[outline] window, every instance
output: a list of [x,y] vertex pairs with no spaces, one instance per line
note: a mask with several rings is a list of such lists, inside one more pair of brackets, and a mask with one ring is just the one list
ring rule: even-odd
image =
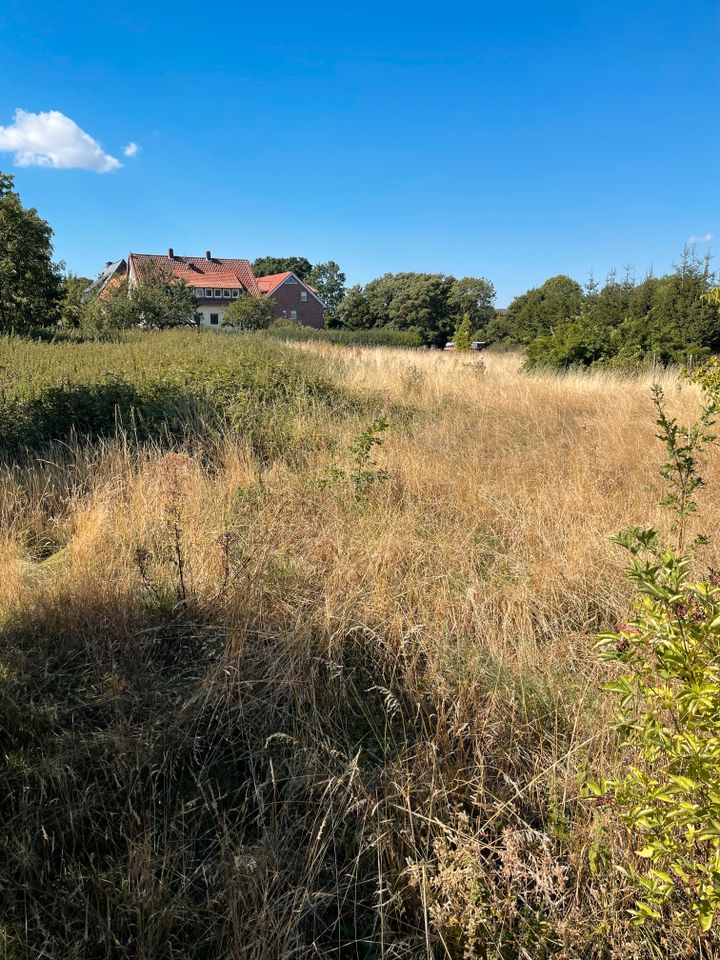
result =
[[219,321],[219,314],[215,313],[211,313],[210,316],[210,324],[213,325],[218,325]]
[[230,289],[223,289],[223,297],[225,298],[229,298],[231,297],[231,293]]
[[303,302],[307,302],[308,296],[306,291],[301,291],[300,296],[301,301]]
[[220,289],[214,289],[214,298],[218,298],[222,297],[222,290]]
[[210,298],[212,297],[213,293],[212,289],[206,288],[205,291],[205,297]]
[[195,294],[197,298],[200,298],[204,296],[204,289],[202,288],[195,288]]
[[290,313],[290,319],[295,320],[297,319],[297,311],[295,310],[291,310]]
[[238,298],[239,296],[239,292],[241,292],[237,289],[233,289],[232,292],[232,297],[234,298]]
[[287,318],[287,310],[282,310],[282,316],[285,318]]
[[294,276],[289,276],[286,281],[286,283],[297,283],[297,281]]

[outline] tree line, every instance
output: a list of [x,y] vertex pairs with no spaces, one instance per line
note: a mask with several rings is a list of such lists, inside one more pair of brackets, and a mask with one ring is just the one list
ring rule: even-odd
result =
[[628,268],[620,279],[612,272],[602,287],[591,278],[584,287],[567,276],[559,275],[515,298],[504,316],[496,318],[490,338],[527,347],[526,366],[533,367],[546,365],[558,368],[595,365],[630,368],[652,361],[660,363],[684,363],[720,352],[720,298],[709,256],[702,258],[687,247],[672,272],[660,277],[649,275],[638,282]]
[[[515,298],[506,311],[495,310],[495,286],[484,277],[455,277],[439,273],[387,273],[365,284],[346,288],[346,276],[334,260],[314,264],[304,256],[257,258],[252,265],[257,276],[291,271],[314,288],[325,305],[325,322],[329,328],[351,331],[396,331],[428,346],[442,346],[452,338],[461,349],[474,340],[524,347],[527,365],[563,368],[577,365],[636,366],[652,359],[659,363],[682,362],[720,352],[720,290],[708,257],[701,258],[688,248],[670,274],[636,280],[628,269],[620,279],[612,272],[601,287],[592,277],[584,286],[566,275],[555,276]],[[53,261],[52,230],[33,208],[23,207],[12,176],[0,173],[0,331],[55,327],[87,327],[97,330],[142,326],[155,328],[198,323],[194,293],[183,283],[158,271],[132,290],[122,283],[99,301],[85,303],[83,295],[91,280],[64,273],[63,264]],[[232,303],[226,319],[239,329],[259,329],[272,324],[272,302],[247,296]]]

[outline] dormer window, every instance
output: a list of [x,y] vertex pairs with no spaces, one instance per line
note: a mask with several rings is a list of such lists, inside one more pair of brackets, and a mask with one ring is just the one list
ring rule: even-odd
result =
[[213,296],[213,292],[211,288],[206,288],[205,291],[205,296],[206,298],[210,298]]
[[203,288],[195,288],[195,294],[197,298],[201,298],[204,296],[204,292],[205,292]]
[[223,289],[223,297],[225,298],[229,298],[231,297],[231,293],[230,289]]
[[239,296],[240,291],[237,289],[233,289],[232,292],[232,297],[234,298],[238,298]]
[[214,288],[214,297],[217,298],[221,298],[222,296],[222,289],[220,289],[216,288],[215,290]]

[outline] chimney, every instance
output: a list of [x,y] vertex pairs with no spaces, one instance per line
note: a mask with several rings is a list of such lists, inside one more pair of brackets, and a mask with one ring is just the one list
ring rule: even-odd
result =
[[211,252],[212,251],[208,250],[205,253],[205,258],[208,262],[209,261],[212,259]]
[[174,259],[174,250],[173,248],[169,248],[168,251],[168,256],[170,259]]

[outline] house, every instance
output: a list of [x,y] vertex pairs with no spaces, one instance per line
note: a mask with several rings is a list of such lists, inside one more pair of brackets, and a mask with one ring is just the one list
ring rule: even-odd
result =
[[214,258],[208,249],[203,257],[179,256],[170,248],[166,255],[129,253],[127,262],[108,263],[96,280],[86,292],[88,298],[93,295],[102,296],[117,280],[118,274],[109,270],[113,266],[125,265],[122,280],[126,274],[130,288],[155,274],[168,275],[185,282],[194,292],[202,326],[220,327],[227,307],[242,294],[247,293],[255,297],[269,297],[275,302],[274,315],[276,319],[297,320],[300,324],[322,328],[324,307],[315,290],[290,272],[256,278],[249,259]]
[[275,302],[274,313],[276,320],[286,319],[299,321],[302,325],[320,328],[324,327],[324,306],[315,289],[304,282],[291,271],[262,277],[256,279],[261,294],[272,298]]

